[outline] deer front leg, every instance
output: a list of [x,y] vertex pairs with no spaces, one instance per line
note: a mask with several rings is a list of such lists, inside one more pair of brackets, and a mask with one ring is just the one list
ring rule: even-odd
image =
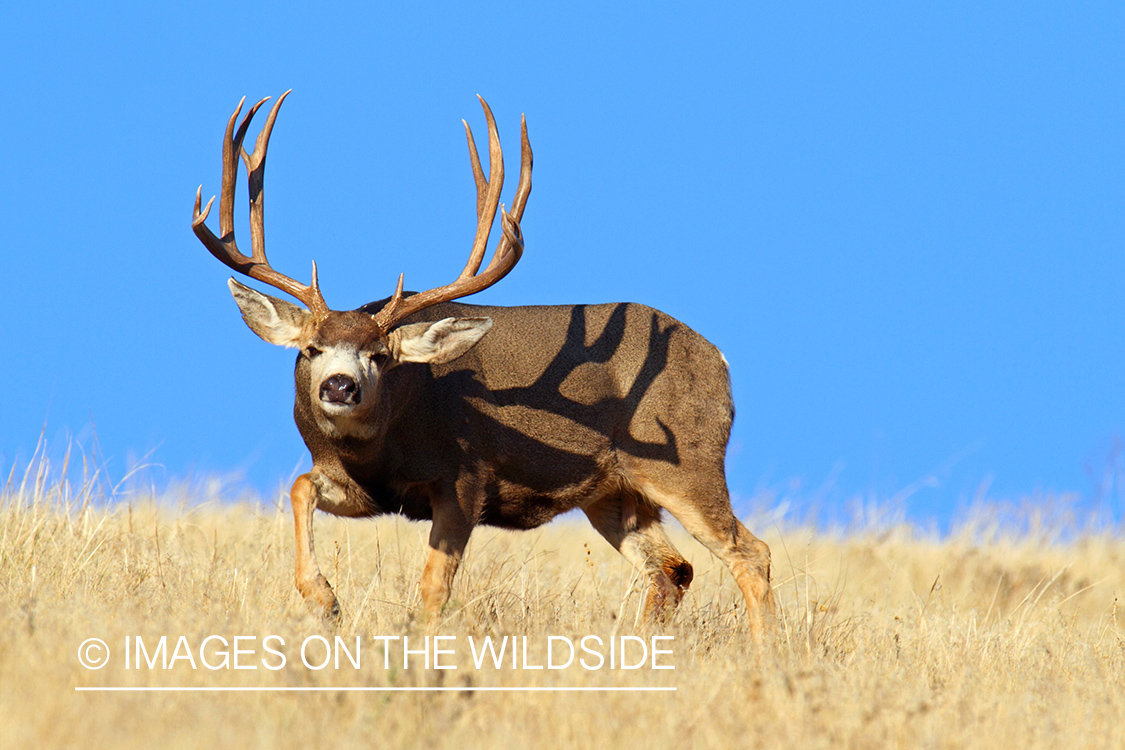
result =
[[473,527],[465,517],[459,505],[454,501],[433,504],[433,523],[429,540],[430,553],[424,568],[420,584],[420,591],[426,618],[436,621],[450,596],[452,583]]
[[341,613],[335,594],[320,570],[315,555],[312,525],[313,513],[317,506],[320,493],[316,480],[322,478],[311,472],[297,478],[291,490],[291,501],[295,522],[296,550],[295,583],[307,603],[320,611],[326,619],[337,620]]

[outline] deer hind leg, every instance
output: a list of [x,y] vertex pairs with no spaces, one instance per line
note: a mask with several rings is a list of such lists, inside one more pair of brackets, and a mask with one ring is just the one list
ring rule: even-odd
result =
[[[701,543],[727,565],[746,600],[752,638],[760,644],[766,632],[772,629],[776,613],[770,578],[770,551],[768,546],[749,531],[733,514],[725,481],[721,476],[708,481],[705,473],[696,476],[693,489],[665,487],[651,481],[638,482],[639,491],[650,501],[667,510]],[[701,502],[696,498],[708,498]]]
[[672,545],[662,528],[658,509],[628,490],[618,494],[602,498],[584,509],[594,528],[649,580],[644,611],[646,621],[662,623],[669,619],[688,588],[693,577],[693,568]]
[[316,559],[313,538],[313,513],[317,507],[320,494],[327,489],[319,475],[311,472],[298,477],[292,487],[290,497],[295,520],[296,552],[295,578],[296,586],[307,603],[320,610],[326,619],[338,621],[341,611],[333,590],[321,572]]

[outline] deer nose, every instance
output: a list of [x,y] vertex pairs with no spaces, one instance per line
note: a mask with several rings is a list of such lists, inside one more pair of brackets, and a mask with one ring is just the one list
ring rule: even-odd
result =
[[359,402],[361,393],[359,386],[350,376],[342,374],[336,374],[329,377],[322,382],[320,388],[320,398],[323,402],[345,404],[355,404]]

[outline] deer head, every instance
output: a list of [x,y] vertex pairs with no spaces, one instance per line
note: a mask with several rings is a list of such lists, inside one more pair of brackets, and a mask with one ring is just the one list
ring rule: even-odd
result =
[[[250,154],[241,146],[253,116],[268,98],[254,104],[235,129],[244,98],[228,120],[223,145],[223,172],[219,215],[221,238],[205,225],[214,197],[201,209],[202,186],[196,193],[192,227],[196,235],[214,256],[237,272],[267,284],[296,298],[305,308],[259,292],[231,278],[228,284],[248,326],[266,342],[299,349],[298,384],[305,383],[318,425],[328,436],[366,436],[373,430],[372,415],[382,375],[402,363],[444,363],[463,355],[487,333],[493,322],[488,318],[453,318],[402,325],[402,321],[423,309],[481,291],[501,280],[522,257],[523,241],[519,224],[531,187],[532,155],[524,119],[521,125],[521,173],[511,213],[498,204],[504,179],[503,158],[494,118],[486,102],[480,98],[489,130],[489,177],[484,176],[470,127],[464,122],[477,192],[477,228],[469,259],[460,275],[452,283],[415,294],[404,294],[401,273],[394,293],[380,310],[335,311],[329,308],[320,292],[315,261],[308,286],[276,271],[270,265],[265,253],[263,211],[265,161],[271,132],[287,91],[275,102]],[[247,165],[252,255],[243,255],[236,245],[233,223],[234,200],[239,158]],[[503,234],[486,269],[479,272],[498,206]],[[307,368],[308,378],[301,377],[302,368]]]

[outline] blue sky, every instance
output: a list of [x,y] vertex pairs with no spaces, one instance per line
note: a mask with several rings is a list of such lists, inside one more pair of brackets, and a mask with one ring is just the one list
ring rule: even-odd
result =
[[1090,502],[1125,502],[1119,442],[1125,431],[1123,283],[1125,279],[1125,9],[1112,3],[806,4],[534,4],[474,4],[254,4],[8,4],[0,13],[7,37],[0,51],[0,193],[7,248],[0,256],[0,310],[10,332],[0,380],[0,466],[21,465],[43,431],[51,446],[98,447],[114,477],[149,453],[154,482],[222,474],[269,493],[309,463],[291,418],[292,354],[261,343],[241,322],[226,287],[227,272],[189,231],[193,191],[218,192],[222,127],[237,102],[292,90],[274,133],[267,184],[266,225],[271,261],[283,272],[304,279],[314,258],[329,305],[349,308],[389,294],[400,271],[413,289],[446,283],[462,266],[474,231],[473,192],[460,118],[484,132],[475,94],[486,96],[496,114],[514,184],[520,113],[526,113],[536,155],[534,188],[523,224],[528,251],[509,278],[471,301],[504,304],[640,301],[671,312],[721,346],[732,365],[738,414],[729,455],[729,484],[740,499],[765,493],[832,508],[856,497],[903,503],[911,518],[945,520],[977,493],[996,500],[1078,491]]

